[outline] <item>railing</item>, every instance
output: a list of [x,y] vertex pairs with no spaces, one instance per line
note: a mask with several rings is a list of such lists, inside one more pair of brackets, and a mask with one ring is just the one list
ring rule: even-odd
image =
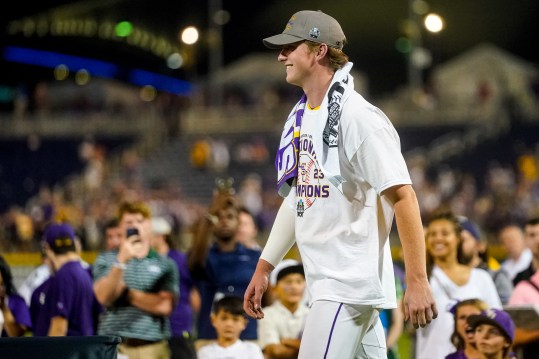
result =
[[113,114],[95,112],[91,113],[69,114],[65,114],[41,116],[27,116],[24,118],[15,118],[9,115],[0,115],[0,138],[24,138],[32,134],[44,137],[66,138],[81,137],[88,135],[129,136],[145,134],[159,130],[161,121],[154,111],[145,111],[144,113],[111,115]]

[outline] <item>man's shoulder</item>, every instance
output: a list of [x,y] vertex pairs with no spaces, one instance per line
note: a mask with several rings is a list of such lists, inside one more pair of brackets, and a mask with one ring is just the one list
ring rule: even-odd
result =
[[343,121],[353,123],[366,129],[375,130],[392,125],[389,119],[381,109],[365,99],[365,98],[355,91],[350,96],[343,106]]
[[138,263],[155,264],[156,264],[162,267],[168,268],[177,267],[176,262],[171,258],[167,256],[164,256],[158,255],[156,256],[151,256],[141,259],[143,260]]

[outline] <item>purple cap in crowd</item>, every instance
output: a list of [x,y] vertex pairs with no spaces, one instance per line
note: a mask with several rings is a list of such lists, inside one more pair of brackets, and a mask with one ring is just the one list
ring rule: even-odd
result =
[[459,222],[462,229],[467,231],[473,236],[476,241],[480,241],[481,237],[479,229],[476,224],[467,218],[463,216],[462,216],[460,217],[459,218]]
[[496,327],[502,331],[505,336],[513,343],[515,332],[515,325],[513,321],[508,313],[502,310],[496,309],[489,309],[484,311],[479,315],[472,315],[467,318],[467,322],[470,327],[474,329],[478,326],[482,324],[487,324],[492,325]]
[[72,226],[66,223],[54,223],[46,227],[44,233],[43,239],[49,246],[53,250],[61,248],[70,248],[74,247],[75,243],[75,232]]

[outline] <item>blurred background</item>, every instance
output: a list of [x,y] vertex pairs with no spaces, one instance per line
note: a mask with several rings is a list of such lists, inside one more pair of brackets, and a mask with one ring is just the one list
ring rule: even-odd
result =
[[10,11],[1,12],[0,69],[0,251],[19,254],[8,258],[22,269],[37,263],[42,225],[52,219],[67,220],[76,226],[88,259],[102,246],[104,222],[111,217],[121,199],[143,199],[149,202],[155,214],[165,216],[174,224],[180,247],[188,248],[190,226],[209,203],[216,179],[232,177],[237,194],[257,218],[262,245],[281,201],[275,193],[273,159],[284,118],[299,97],[299,90],[285,83],[285,70],[277,61],[277,52],[265,49],[260,39],[281,32],[292,13],[303,9],[322,10],[338,19],[349,41],[344,49],[354,63],[355,86],[363,96],[386,112],[398,130],[424,218],[442,205],[477,222],[493,245],[497,244],[496,231],[507,221],[521,222],[539,214],[538,148],[539,130],[539,49],[537,45],[539,4],[536,0],[504,1],[500,0],[316,1],[201,1],[129,0],[53,1],[32,4],[13,2]]

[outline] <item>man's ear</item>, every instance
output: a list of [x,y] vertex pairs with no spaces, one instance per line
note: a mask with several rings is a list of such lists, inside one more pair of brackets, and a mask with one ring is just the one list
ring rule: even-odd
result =
[[316,55],[321,58],[322,58],[327,54],[328,50],[328,45],[323,43],[319,45],[318,48]]

